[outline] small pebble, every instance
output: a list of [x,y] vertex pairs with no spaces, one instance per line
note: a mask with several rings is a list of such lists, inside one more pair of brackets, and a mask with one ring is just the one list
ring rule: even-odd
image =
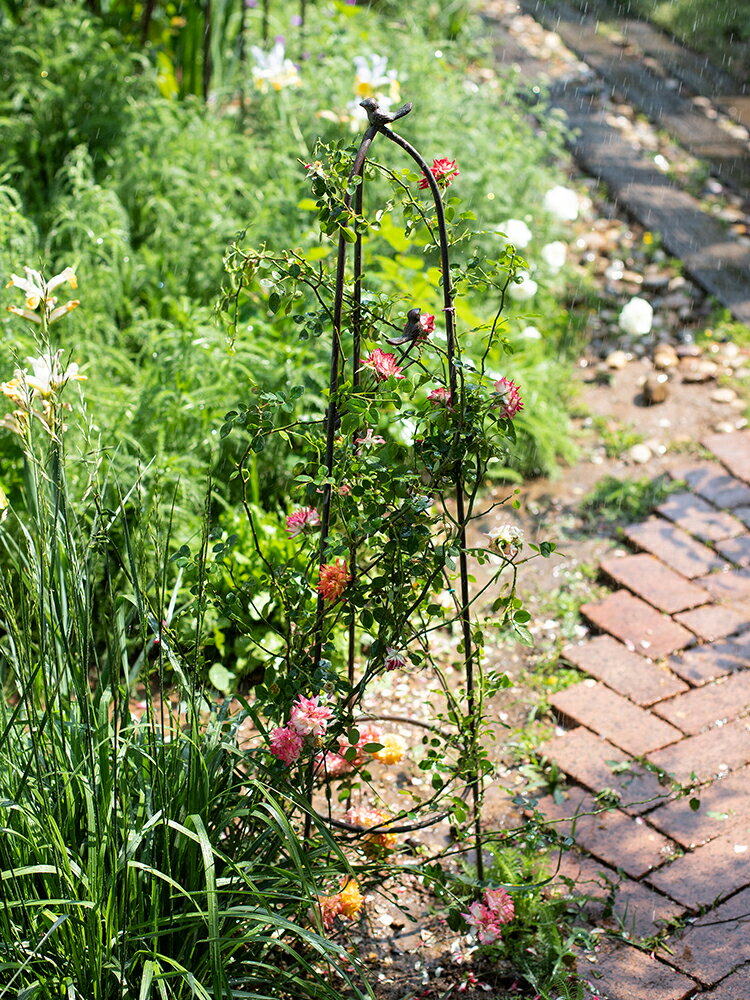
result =
[[714,362],[702,360],[697,360],[693,361],[687,358],[680,367],[682,373],[683,381],[687,383],[702,383],[715,378],[718,372],[718,367]]
[[616,370],[624,368],[627,364],[629,359],[628,355],[625,351],[617,350],[608,355],[606,359],[606,363],[609,368]]
[[728,421],[721,421],[714,425],[714,430],[719,433],[733,433],[735,430],[735,425]]
[[733,403],[737,398],[737,393],[732,389],[728,387],[720,387],[713,391],[710,398],[715,402],[722,403]]
[[660,370],[666,370],[677,366],[679,362],[678,354],[672,346],[667,344],[663,344],[658,346],[654,354],[654,366]]
[[644,464],[650,461],[653,456],[649,447],[644,444],[636,444],[631,447],[628,452],[629,459],[638,464]]
[[668,398],[669,392],[666,376],[662,375],[660,376],[650,376],[645,379],[642,390],[643,401],[645,405],[651,406],[662,403]]

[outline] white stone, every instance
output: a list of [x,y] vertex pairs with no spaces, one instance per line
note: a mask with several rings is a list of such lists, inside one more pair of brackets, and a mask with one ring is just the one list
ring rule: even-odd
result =
[[651,460],[653,456],[651,450],[647,445],[641,443],[632,446],[629,450],[628,453],[630,459],[638,464],[644,464]]
[[627,365],[629,358],[628,354],[624,351],[618,350],[609,354],[606,359],[606,363],[609,368],[615,370],[619,370],[623,368]]
[[735,391],[728,387],[720,387],[713,391],[710,398],[714,401],[720,403],[732,403],[737,399],[737,395]]

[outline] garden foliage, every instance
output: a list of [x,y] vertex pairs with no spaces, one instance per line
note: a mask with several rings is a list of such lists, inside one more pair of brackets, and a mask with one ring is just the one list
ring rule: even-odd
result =
[[[483,744],[482,704],[505,680],[483,670],[481,633],[469,595],[467,557],[495,561],[508,582],[492,609],[504,628],[526,642],[528,617],[514,589],[523,540],[504,529],[475,551],[465,541],[487,482],[518,480],[568,454],[561,320],[553,305],[564,280],[550,246],[564,216],[535,208],[551,188],[560,130],[534,131],[513,80],[480,67],[481,46],[456,3],[428,31],[396,32],[398,12],[385,3],[380,13],[346,5],[309,5],[305,24],[286,43],[265,41],[266,28],[290,27],[291,5],[214,5],[209,56],[185,35],[198,22],[156,5],[148,25],[115,0],[110,4],[4,5],[0,36],[13,57],[3,64],[0,261],[9,278],[2,438],[0,785],[0,997],[313,996],[368,995],[371,988],[330,932],[358,915],[364,891],[381,887],[396,837],[439,814],[451,819],[462,851],[478,832],[482,779],[493,768]],[[368,800],[372,774],[399,761],[407,748],[363,709],[370,682],[406,667],[435,669],[440,727],[410,750],[425,787],[394,804]],[[432,179],[382,139],[362,179],[350,172],[366,96],[394,109],[402,92],[420,106],[402,130],[429,153],[441,194],[433,204],[424,190]],[[491,881],[476,889],[443,873],[440,885],[470,928],[510,921]],[[470,688],[453,691],[430,649],[435,632],[458,627]],[[342,251],[366,239],[366,271],[343,281]],[[521,214],[533,222],[539,262],[510,235]],[[449,222],[450,273],[437,234],[439,210]],[[532,298],[547,336],[525,335]],[[239,691],[242,705],[213,702],[213,692]],[[80,277],[82,303],[58,299]]]

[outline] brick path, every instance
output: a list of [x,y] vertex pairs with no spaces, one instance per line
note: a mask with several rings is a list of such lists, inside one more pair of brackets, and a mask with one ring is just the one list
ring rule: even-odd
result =
[[[702,442],[714,458],[686,463],[672,470],[673,478],[686,480],[689,490],[672,495],[650,519],[626,529],[625,536],[636,553],[606,558],[600,569],[617,589],[604,600],[583,606],[583,613],[601,634],[564,650],[565,658],[589,676],[551,699],[565,730],[540,749],[569,779],[568,797],[562,802],[542,800],[540,810],[577,844],[561,860],[561,875],[571,879],[588,920],[615,930],[592,955],[580,957],[579,970],[592,990],[587,996],[619,1000],[750,1000],[750,431],[727,435],[712,434]],[[694,786],[692,792],[680,795],[675,784]]]

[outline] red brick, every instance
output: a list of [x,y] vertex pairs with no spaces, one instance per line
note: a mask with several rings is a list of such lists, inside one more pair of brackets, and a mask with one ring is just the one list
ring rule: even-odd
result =
[[579,668],[637,704],[644,706],[687,690],[687,685],[664,666],[658,665],[635,653],[609,635],[600,635],[584,643],[565,647],[562,652],[563,657]]
[[750,889],[745,889],[701,917],[677,940],[670,939],[669,943],[672,953],[663,956],[669,963],[697,978],[706,985],[714,985],[748,960],[748,914],[750,910]]
[[702,445],[717,456],[730,472],[739,479],[745,481],[750,481],[750,431],[745,430],[728,435],[720,433],[715,433],[708,436],[702,441]]
[[628,759],[620,750],[583,727],[568,731],[546,743],[540,749],[540,754],[558,766],[565,774],[595,792],[605,789],[614,789],[620,796],[620,806],[624,811],[634,814],[642,813],[668,798],[671,792],[668,782],[662,785],[657,774],[634,761],[624,769]]
[[747,655],[734,640],[727,641],[693,648],[676,657],[671,657],[669,661],[670,668],[683,679],[695,686],[701,685],[734,671],[742,669],[747,665]]
[[701,1000],[750,1000],[750,963],[738,969],[711,990],[700,994]]
[[674,616],[675,620],[696,634],[700,639],[710,642],[737,633],[748,624],[747,614],[737,608],[723,605],[708,605],[683,612]]
[[[648,822],[687,849],[722,835],[730,827],[744,819],[750,819],[750,767],[744,767],[702,788],[696,790],[693,796],[674,799],[651,812],[648,817]],[[700,801],[699,810],[692,810],[689,799],[694,797]]]
[[673,862],[648,876],[650,884],[685,906],[694,909],[710,905],[716,901],[750,885],[750,821],[732,825],[727,832],[677,858]]
[[702,588],[690,582],[650,555],[644,554],[638,554],[621,557],[612,557],[601,562],[602,571],[617,582],[660,610],[669,614],[691,608],[710,602],[710,594]]
[[679,917],[685,908],[653,890],[644,883],[632,880],[592,857],[573,849],[563,852],[556,878],[570,881],[574,884],[565,896],[580,907],[579,911],[592,924],[599,926],[614,926],[632,938],[649,937],[659,932],[664,924]]
[[659,517],[652,517],[642,523],[625,528],[625,535],[635,545],[650,552],[682,576],[692,579],[724,567],[725,563],[711,549],[692,538],[680,528]]
[[605,997],[609,1000],[684,1000],[695,993],[696,983],[684,975],[675,971],[663,962],[632,946],[607,942],[597,948],[595,965],[585,958],[579,958],[576,964],[577,973],[588,983],[594,997]]
[[741,671],[658,704],[651,710],[687,734],[694,735],[720,721],[727,721],[747,713],[750,709],[750,671]]
[[742,535],[742,536],[718,542],[716,544],[717,551],[728,560],[738,566],[745,568],[750,566],[750,535]]
[[744,720],[736,720],[718,728],[714,728],[695,736],[687,737],[677,743],[648,755],[650,761],[683,783],[690,782],[693,772],[699,782],[708,781],[723,772],[736,770],[750,761],[750,725]]
[[679,740],[682,734],[679,730],[632,703],[598,682],[587,680],[554,694],[551,700],[552,707],[563,715],[587,727],[633,756],[641,756]]
[[690,492],[672,494],[665,502],[657,508],[658,513],[677,524],[690,534],[706,542],[714,542],[741,534],[744,530],[743,524],[730,514],[718,510],[701,497]]
[[620,589],[596,604],[584,604],[580,611],[598,628],[619,638],[631,649],[645,656],[656,659],[688,646],[694,641],[691,633],[628,592]]
[[724,572],[714,573],[702,578],[696,579],[695,583],[699,585],[707,591],[715,601],[725,603],[742,603],[750,601],[750,575],[749,571],[732,569]]
[[539,802],[539,810],[560,835],[573,838],[575,843],[596,857],[636,879],[665,862],[675,851],[674,843],[649,826],[640,818],[630,816],[618,809],[602,809],[591,794],[577,787],[572,789],[568,798],[560,803],[550,796]]
[[684,479],[693,490],[718,507],[725,508],[734,508],[745,504],[750,506],[750,487],[727,473],[722,466],[714,462],[692,462],[671,468],[670,475],[676,479]]

